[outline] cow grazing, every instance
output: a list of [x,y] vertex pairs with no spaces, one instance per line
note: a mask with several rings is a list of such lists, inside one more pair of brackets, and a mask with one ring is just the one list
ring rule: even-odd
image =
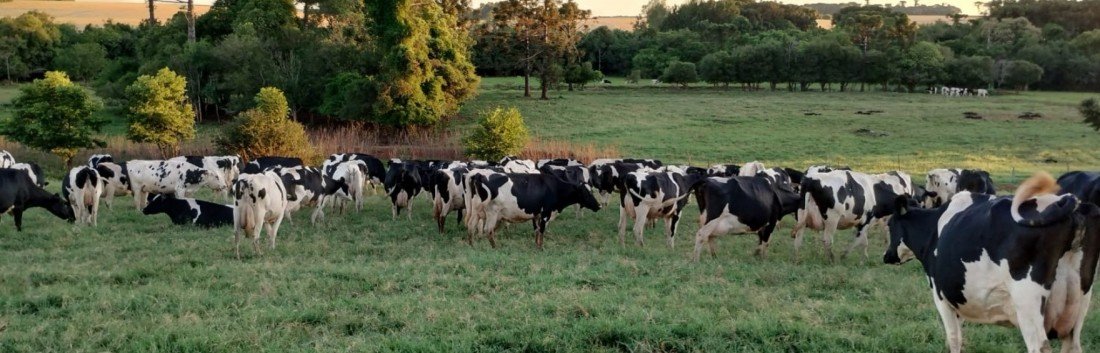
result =
[[22,215],[27,209],[37,207],[44,208],[59,218],[70,221],[75,221],[72,210],[60,195],[50,193],[39,187],[22,171],[0,168],[0,213],[11,213],[14,219],[17,231],[22,231]]
[[222,194],[228,199],[228,190],[234,180],[240,173],[240,156],[180,156],[169,159],[167,161],[180,162],[186,162],[214,173],[220,173],[222,179],[225,183],[225,192]]
[[270,168],[283,167],[293,167],[305,165],[300,158],[293,157],[259,157],[252,160],[243,166],[239,174],[259,174]]
[[977,193],[996,194],[995,186],[987,172],[981,170],[959,169],[934,169],[928,172],[925,187],[926,190],[934,193],[934,196],[929,198],[930,202],[924,206],[929,207],[937,207],[947,202],[956,193],[963,191],[968,191]]
[[444,169],[433,171],[430,175],[427,183],[429,191],[433,201],[433,216],[437,223],[439,234],[444,233],[445,220],[448,214],[453,211],[457,212],[457,218],[460,223],[463,218],[463,211],[466,207],[464,185],[465,176],[470,172],[467,168],[461,168]]
[[113,157],[109,154],[92,154],[88,159],[88,167],[96,168],[100,163],[109,162],[114,163]]
[[62,195],[72,208],[76,223],[96,226],[98,217],[99,201],[103,191],[104,181],[95,169],[87,166],[80,166],[72,169],[63,180],[62,187]]
[[234,207],[234,236],[236,257],[240,260],[240,253],[239,246],[241,234],[252,239],[253,247],[257,254],[262,254],[259,246],[261,227],[266,228],[271,250],[274,250],[278,231],[285,214],[288,201],[286,191],[280,177],[271,171],[258,174],[242,174],[232,186],[232,190],[235,200]]
[[186,197],[201,187],[207,187],[218,193],[226,188],[221,173],[214,173],[186,162],[172,161],[153,161],[129,161],[126,166],[131,188],[137,209],[142,210],[147,199],[147,195],[151,193],[175,193],[176,197],[181,198]]
[[377,185],[383,185],[387,170],[382,161],[372,155],[359,153],[347,153],[345,154],[334,154],[329,156],[323,163],[322,170],[327,176],[331,177],[335,171],[336,165],[355,160],[363,161],[363,174],[365,178],[365,182],[370,185],[373,191]]
[[702,175],[688,175],[678,168],[665,168],[665,171],[637,171],[625,174],[622,179],[623,188],[620,197],[620,205],[619,236],[620,244],[625,245],[625,235],[628,217],[634,220],[633,230],[636,244],[644,246],[644,227],[650,220],[665,219],[665,231],[667,244],[670,248],[674,247],[674,238],[682,211],[686,205],[692,189],[706,177]]
[[540,173],[535,162],[530,160],[517,159],[514,157],[506,157],[501,160],[500,164],[506,173]]
[[802,242],[802,235],[806,227],[823,232],[824,251],[830,262],[834,259],[831,247],[834,233],[838,230],[856,228],[856,237],[844,255],[845,257],[858,246],[862,244],[865,260],[867,255],[869,225],[876,221],[884,219],[893,213],[894,199],[898,196],[912,194],[912,184],[909,175],[900,172],[872,175],[849,171],[835,171],[827,173],[819,173],[808,175],[803,179],[801,187],[802,202],[798,211],[797,221],[792,232],[794,239],[794,255],[797,260]]
[[27,162],[23,163],[15,163],[8,168],[19,170],[26,172],[33,182],[40,187],[45,187],[49,184],[42,169],[38,164],[31,162]]
[[[495,233],[499,222],[504,221],[514,223],[528,221],[532,221],[535,229],[535,240],[537,248],[542,249],[544,235],[548,222],[565,208],[578,203],[591,210],[598,212],[600,205],[584,185],[570,183],[550,174],[496,174],[475,174],[470,178],[473,190],[483,199],[487,200],[480,211],[484,213],[484,220],[474,224],[481,224],[480,233],[486,234],[492,247],[496,248]],[[473,231],[467,236],[467,242],[472,245]]]
[[1083,201],[1092,203],[1095,205],[1100,205],[1100,173],[1077,171],[1073,171],[1065,174],[1058,178],[1057,182],[1061,189],[1060,192],[1074,195]]
[[108,208],[113,208],[113,198],[116,196],[123,196],[131,194],[131,188],[125,162],[118,164],[111,162],[99,162],[95,167],[104,184],[102,195],[106,202]]
[[700,228],[696,234],[695,243],[694,261],[698,261],[704,242],[708,245],[711,255],[715,257],[715,248],[714,244],[716,237],[731,233],[735,234],[758,233],[759,244],[755,252],[758,256],[765,257],[771,234],[784,216],[797,211],[800,199],[799,193],[789,184],[775,183],[761,174],[753,177],[710,177],[696,187],[702,192],[697,193],[697,202],[700,206]]
[[146,206],[142,211],[143,215],[166,214],[175,225],[193,225],[205,228],[212,228],[233,225],[234,206],[220,204],[189,198],[176,198],[170,194],[151,195]]
[[391,201],[392,207],[392,216],[395,220],[402,209],[407,209],[408,213],[408,218],[412,219],[412,210],[411,212],[412,199],[422,191],[422,177],[420,169],[417,163],[411,161],[405,162],[398,159],[391,159],[384,183],[385,190]]
[[1048,174],[1041,173],[1024,182],[1012,197],[1001,197],[964,191],[954,195],[949,204],[933,210],[916,209],[905,197],[897,200],[898,214],[890,220],[891,242],[883,258],[887,264],[900,264],[915,258],[921,262],[932,291],[932,297],[943,324],[948,348],[953,353],[962,352],[962,321],[1017,326],[1029,353],[1051,352],[1050,339],[1062,340],[1062,352],[1082,353],[1081,338],[1092,295],[1091,290],[1100,252],[1100,210],[1093,204],[1081,202],[1073,195],[1055,196],[1056,183]]
[[16,162],[12,154],[5,150],[0,150],[0,168],[9,168],[16,163]]

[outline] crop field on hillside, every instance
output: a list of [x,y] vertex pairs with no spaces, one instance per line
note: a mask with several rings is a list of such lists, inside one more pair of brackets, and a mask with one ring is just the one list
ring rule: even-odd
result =
[[[242,262],[234,258],[231,230],[173,227],[165,215],[143,216],[127,197],[116,198],[113,209],[102,208],[98,228],[86,228],[64,223],[38,208],[27,212],[25,232],[16,233],[10,215],[0,218],[0,352],[802,352],[944,352],[944,336],[920,265],[883,266],[884,232],[874,229],[868,259],[856,256],[827,263],[818,236],[810,232],[800,262],[793,261],[789,218],[773,236],[768,258],[753,257],[756,236],[719,237],[718,257],[690,263],[699,212],[694,202],[688,206],[673,248],[665,246],[662,226],[646,230],[646,245],[619,245],[616,206],[579,215],[571,208],[550,223],[545,250],[535,250],[531,224],[514,224],[499,233],[500,247],[493,250],[484,238],[466,246],[464,229],[450,216],[445,234],[437,234],[427,199],[415,199],[413,217],[391,219],[388,199],[372,195],[361,212],[329,210],[323,223],[309,225],[309,208],[283,224],[275,249],[258,256],[244,245]],[[1074,108],[1088,93],[1029,93],[1000,95],[986,99],[888,93],[750,92],[701,88],[613,87],[575,92],[553,92],[553,101],[519,100],[514,79],[485,79],[480,96],[466,106],[450,128],[468,130],[476,112],[499,105],[519,107],[534,134],[547,139],[614,146],[624,154],[699,165],[760,160],[768,164],[801,168],[812,163],[848,164],[862,171],[907,170],[919,179],[925,170],[935,167],[978,167],[990,170],[1005,187],[1037,170],[1100,169],[1100,135],[1082,124]],[[987,325],[965,325],[966,352],[1019,352],[1025,348],[1017,330]],[[1100,350],[1100,318],[1094,312],[1086,322],[1085,351]],[[853,238],[852,231],[840,231],[835,249],[843,250]],[[1018,120],[1022,112],[1039,112],[1043,119]],[[966,110],[985,116],[981,121],[962,118]],[[200,199],[224,200],[205,191]],[[1,88],[0,103],[13,96]],[[60,181],[53,179],[48,189],[57,192]],[[870,116],[855,113],[881,109]]]

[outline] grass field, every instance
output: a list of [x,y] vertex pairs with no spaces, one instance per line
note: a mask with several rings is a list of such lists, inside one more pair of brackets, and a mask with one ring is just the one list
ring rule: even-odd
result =
[[[775,234],[768,259],[751,257],[755,236],[720,238],[718,258],[689,263],[698,210],[689,204],[674,250],[666,248],[658,229],[647,230],[647,246],[619,246],[616,233],[617,210],[610,208],[578,218],[571,210],[550,225],[546,250],[534,250],[530,224],[516,224],[501,232],[502,247],[491,250],[484,239],[468,248],[452,216],[445,235],[435,233],[427,201],[417,199],[413,220],[391,220],[388,201],[376,195],[362,212],[340,215],[331,211],[323,225],[311,227],[304,211],[281,230],[277,250],[235,261],[230,231],[172,227],[165,216],[142,217],[127,198],[116,199],[114,210],[103,210],[96,230],[62,223],[40,209],[28,212],[26,232],[16,233],[9,216],[0,220],[0,352],[453,352],[944,352],[943,333],[919,265],[881,266],[883,233],[874,231],[870,259],[850,258],[828,265],[816,241],[808,241],[801,263],[791,261],[790,223]],[[491,88],[511,85],[514,79],[487,79],[480,97],[464,109],[464,116],[497,105],[518,105],[535,135],[546,138],[610,144],[631,155],[702,164],[760,159],[772,164],[799,166],[812,162],[846,163],[868,171],[903,167],[918,175],[931,166],[978,166],[993,170],[999,181],[1011,184],[1012,170],[1075,168],[1100,169],[1096,155],[1100,137],[1080,123],[1072,107],[1087,94],[1030,93],[977,100],[883,93],[781,93],[622,87],[558,94],[550,101],[516,99],[518,91]],[[964,332],[968,352],[1018,352],[1025,349],[1016,329],[968,324]],[[1100,349],[1099,318],[1093,313],[1086,324],[1085,351]],[[862,127],[891,134],[886,137],[858,137],[851,132]],[[1042,112],[1046,119],[1019,121],[1014,115],[1024,111]],[[962,111],[976,111],[988,119],[979,121],[962,120]],[[837,240],[845,247],[852,233],[844,230]],[[856,110],[884,110],[873,116],[855,115]],[[469,120],[455,121],[455,129],[469,129]]]

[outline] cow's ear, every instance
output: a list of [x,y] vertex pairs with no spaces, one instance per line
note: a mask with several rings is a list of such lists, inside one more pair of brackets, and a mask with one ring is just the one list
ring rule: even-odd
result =
[[925,194],[927,198],[934,198],[938,196],[938,192],[932,191],[927,191]]
[[904,216],[908,213],[909,209],[909,203],[910,199],[908,195],[900,195],[895,200],[895,207],[896,211],[899,216]]

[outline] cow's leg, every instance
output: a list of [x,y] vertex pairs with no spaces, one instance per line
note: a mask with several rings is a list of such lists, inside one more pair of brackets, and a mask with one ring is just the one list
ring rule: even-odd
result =
[[270,248],[274,251],[276,244],[276,240],[279,229],[283,220],[283,218],[280,214],[273,223],[267,224],[267,229],[270,242]]
[[1084,352],[1080,342],[1082,331],[1091,301],[1091,292],[1082,296],[1078,305],[1077,318],[1075,326],[1070,337],[1063,338],[1061,353],[1082,353]]
[[838,221],[835,216],[830,219],[826,220],[822,238],[823,238],[824,251],[827,259],[831,263],[836,262],[832,251],[833,237],[837,230],[838,226]]
[[644,232],[646,227],[649,222],[649,207],[644,204],[640,204],[634,207],[634,214],[635,222],[633,227],[633,231],[635,238],[636,245],[640,246],[644,246]]
[[793,259],[796,264],[799,260],[799,252],[802,245],[803,239],[803,233],[805,229],[805,223],[804,225],[805,217],[800,217],[798,221],[792,229],[791,233],[793,238]]
[[855,238],[846,251],[842,254],[841,259],[845,258],[859,246],[862,246],[864,251],[864,262],[868,259],[867,249],[868,247],[868,234],[874,223],[862,224],[856,227]]
[[546,226],[549,221],[552,215],[548,213],[544,213],[538,217],[533,220],[535,222],[536,240],[537,249],[541,250],[543,249],[544,237]]
[[133,192],[134,202],[134,204],[137,210],[140,211],[144,208],[142,204],[146,196],[144,192],[140,190],[137,190]]
[[392,220],[396,221],[396,218],[400,212],[398,206],[395,201],[394,203],[393,201],[391,209],[392,216]]
[[405,207],[406,209],[406,213],[408,220],[412,221],[413,217],[412,204],[413,206],[413,198],[409,198],[408,202]]
[[666,228],[667,244],[670,249],[674,248],[674,239],[677,230],[681,215],[681,211],[677,211],[673,213],[672,218],[666,219],[666,223],[667,229]]
[[99,198],[95,197],[92,202],[93,202],[91,210],[91,222],[94,228],[98,226],[97,220],[98,218],[99,202]]
[[704,243],[711,243],[711,238],[717,236],[714,234],[718,221],[714,221],[700,227],[696,234],[695,241],[695,245],[693,257],[693,262],[698,262]]
[[22,219],[23,209],[21,208],[15,208],[11,210],[11,213],[14,219],[14,222],[18,232],[22,232]]
[[770,240],[771,235],[775,230],[777,226],[777,222],[774,222],[767,225],[757,233],[758,235],[758,246],[754,253],[754,255],[764,259],[768,258],[767,257],[767,250]]
[[311,216],[311,224],[316,224],[318,219],[323,219],[324,215],[323,211],[326,198],[322,197],[321,201],[319,202]]
[[492,248],[496,248],[497,247],[495,239],[495,235],[499,219],[499,216],[495,214],[497,212],[486,212],[483,227],[483,233],[486,234]]
[[114,194],[117,190],[113,187],[108,187],[105,194],[104,195],[105,202],[108,209],[113,209],[113,202]]
[[240,259],[240,244],[241,230],[238,224],[234,224],[234,237],[235,251],[236,257],[239,262]]
[[962,341],[961,320],[953,310],[949,303],[944,300],[941,300],[933,288],[933,299],[937,310],[940,316],[945,332],[945,341],[950,353],[961,353]]
[[439,233],[442,234],[444,233],[445,214],[443,214],[442,209],[442,203],[436,200],[433,204],[433,219],[436,221]]
[[1024,340],[1028,353],[1050,353],[1051,349],[1045,327],[1042,304],[1049,291],[1027,278],[1025,279],[1010,284],[1010,290],[1012,302],[1016,309],[1017,323]]
[[619,213],[619,225],[618,223],[620,245],[625,247],[625,234],[627,222],[627,212],[626,207],[622,204],[620,204]]

